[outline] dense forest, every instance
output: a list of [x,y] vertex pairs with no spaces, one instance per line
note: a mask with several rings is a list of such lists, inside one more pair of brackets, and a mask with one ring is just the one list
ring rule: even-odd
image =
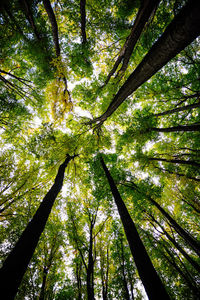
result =
[[0,88],[0,221],[1,225],[0,242],[1,267],[0,272],[0,298],[7,300],[34,300],[95,299],[112,300],[200,299],[200,236],[199,232],[200,200],[200,48],[198,37],[200,33],[200,0],[194,0],[20,0],[2,0],[0,6]]

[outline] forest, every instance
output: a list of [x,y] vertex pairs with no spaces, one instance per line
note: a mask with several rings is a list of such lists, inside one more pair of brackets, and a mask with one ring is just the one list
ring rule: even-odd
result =
[[0,224],[0,298],[6,300],[168,300],[200,300],[200,82],[200,0],[2,0],[0,4]]

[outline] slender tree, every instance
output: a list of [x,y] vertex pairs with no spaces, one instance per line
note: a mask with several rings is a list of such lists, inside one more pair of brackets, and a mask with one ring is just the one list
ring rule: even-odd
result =
[[101,163],[109,184],[122,222],[126,236],[129,243],[130,249],[137,267],[139,275],[141,279],[149,299],[170,299],[155,269],[141,240],[134,223],[122,199],[113,179],[102,157],[100,159]]
[[130,58],[136,44],[139,39],[142,32],[146,24],[158,5],[160,1],[161,0],[141,0],[141,5],[138,12],[129,36],[127,38],[122,48],[112,69],[108,75],[105,81],[105,84],[107,84],[112,76],[113,76],[122,61],[122,65],[118,73],[124,73],[127,69]]
[[105,113],[91,121],[88,123],[97,123],[100,125],[118,108],[123,101],[145,82],[150,78],[182,50],[192,42],[200,33],[200,2],[197,0],[189,0],[186,5],[182,8],[180,12],[168,26],[162,36],[160,37],[149,51],[142,61],[122,86],[114,97],[107,109]]
[[53,205],[56,199],[56,198],[62,187],[63,183],[65,169],[73,156],[67,155],[66,159],[60,166],[53,185],[44,198],[35,214],[23,232],[17,243],[5,261],[0,271],[1,295],[6,299],[10,300],[14,299],[20,285],[21,281],[31,259],[40,237],[44,229]]

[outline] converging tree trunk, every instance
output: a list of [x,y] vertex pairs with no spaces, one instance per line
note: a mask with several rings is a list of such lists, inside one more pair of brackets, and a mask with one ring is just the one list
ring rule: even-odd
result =
[[153,127],[149,129],[149,131],[164,132],[185,132],[196,131],[200,131],[200,125],[198,124],[195,124],[191,125],[181,125],[172,127],[164,128],[159,128]]
[[173,242],[172,243],[176,248],[187,260],[197,271],[198,272],[200,272],[200,267],[198,263],[188,254],[187,253],[177,241],[167,232],[164,228],[154,217],[151,213],[147,212],[147,213],[151,218],[162,230],[164,234],[165,234],[169,241]]
[[109,171],[106,166],[102,157],[101,158],[101,163],[110,186],[111,191],[118,209],[119,214],[123,225],[126,236],[129,243],[130,249],[137,267],[139,275],[145,288],[147,294],[149,298],[153,300],[158,299],[170,299],[155,269],[141,240],[134,223],[121,197],[113,179]]
[[56,177],[53,185],[44,198],[35,214],[32,219],[29,223],[24,231],[13,249],[5,261],[0,271],[1,293],[2,297],[4,294],[4,299],[10,300],[14,299],[20,285],[21,281],[31,259],[40,237],[44,229],[53,205],[56,199],[56,198],[62,187],[63,183],[65,169],[70,160],[74,157],[67,155],[66,159],[60,166]]
[[193,104],[187,105],[180,107],[165,111],[161,113],[154,114],[155,117],[159,117],[161,116],[173,114],[177,112],[188,110],[194,109],[195,108],[200,107],[200,102],[198,102]]
[[147,158],[151,161],[155,161],[166,162],[177,164],[184,164],[193,166],[198,167],[200,167],[200,163],[197,162],[192,160],[188,160],[174,159],[168,159],[157,157],[151,157]]
[[80,6],[81,22],[81,32],[82,40],[82,44],[85,44],[87,40],[86,35],[86,12],[85,8],[86,4],[86,0],[80,0]]
[[49,20],[51,24],[53,38],[56,54],[57,58],[60,54],[60,49],[58,33],[58,26],[57,24],[55,15],[50,2],[49,0],[43,0],[43,4],[46,11],[48,15]]
[[128,66],[129,61],[135,46],[140,37],[141,34],[146,24],[151,16],[155,10],[160,1],[161,0],[141,0],[141,5],[138,12],[133,26],[130,34],[127,38],[125,43],[124,44],[112,69],[108,75],[105,81],[105,85],[107,84],[116,71],[120,63],[123,62],[121,68],[119,72],[124,73],[126,70]]
[[133,189],[137,189],[137,191],[141,194],[145,195],[145,196],[153,205],[157,207],[157,208],[161,213],[170,223],[177,233],[184,239],[186,243],[191,246],[192,249],[196,252],[199,257],[200,255],[200,247],[197,241],[187,232],[177,223],[175,219],[173,219],[167,211],[161,207],[161,205],[157,202],[150,196],[147,195],[140,191],[141,190],[137,187],[136,186],[135,182],[133,188]]
[[114,97],[107,109],[105,113],[93,120],[88,123],[96,123],[100,126],[120,105],[121,103],[139,87],[150,78],[182,50],[192,42],[200,33],[200,4],[199,0],[189,0],[185,7],[182,8],[179,13],[174,19],[168,26],[162,36],[158,39],[138,66],[122,86]]

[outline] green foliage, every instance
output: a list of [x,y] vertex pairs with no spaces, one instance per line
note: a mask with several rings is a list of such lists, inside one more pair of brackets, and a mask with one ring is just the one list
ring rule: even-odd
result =
[[41,1],[2,1],[0,16],[1,29],[0,34],[0,146],[0,220],[1,224],[0,255],[2,262],[15,244],[54,181],[59,166],[67,155],[78,155],[70,163],[66,171],[63,189],[59,195],[15,299],[39,299],[44,275],[44,268],[49,266],[45,289],[45,299],[81,299],[87,299],[87,268],[89,259],[91,220],[95,220],[92,235],[92,247],[94,263],[93,273],[95,297],[102,299],[103,288],[107,287],[107,299],[127,299],[126,283],[130,299],[133,292],[134,299],[144,299],[144,291],[127,242],[109,186],[100,162],[102,156],[137,227],[139,233],[156,270],[164,283],[172,299],[198,299],[199,278],[196,270],[187,259],[176,247],[172,240],[176,241],[195,262],[199,263],[199,258],[150,200],[152,198],[175,219],[178,224],[199,241],[200,183],[199,167],[193,163],[200,164],[200,132],[155,132],[151,128],[168,128],[199,123],[199,107],[171,112],[175,109],[199,103],[200,89],[199,81],[200,73],[199,38],[187,47],[129,97],[103,125],[93,123],[93,119],[105,112],[120,88],[181,8],[185,1],[161,1],[145,28],[131,56],[128,67],[122,78],[113,76],[106,86],[105,81],[114,64],[134,23],[141,1],[115,0],[86,1],[86,44],[81,43],[81,24],[80,1],[59,1],[51,2],[58,26],[58,36],[61,55],[55,58],[55,43],[49,18]]

